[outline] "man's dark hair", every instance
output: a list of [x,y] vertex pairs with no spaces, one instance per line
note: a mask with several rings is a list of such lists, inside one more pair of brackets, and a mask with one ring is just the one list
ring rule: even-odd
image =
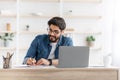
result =
[[48,25],[50,26],[52,24],[56,26],[58,26],[61,31],[65,29],[66,28],[66,24],[64,19],[60,17],[54,17],[48,21]]

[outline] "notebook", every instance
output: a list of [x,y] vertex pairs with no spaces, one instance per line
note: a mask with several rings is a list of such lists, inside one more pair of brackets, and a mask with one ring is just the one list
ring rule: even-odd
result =
[[60,46],[59,49],[59,61],[57,62],[59,62],[57,67],[60,68],[79,68],[88,67],[89,65],[89,47],[85,46]]

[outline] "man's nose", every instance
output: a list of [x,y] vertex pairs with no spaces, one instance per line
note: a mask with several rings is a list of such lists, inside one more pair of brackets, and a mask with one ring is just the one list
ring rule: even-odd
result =
[[55,35],[53,31],[49,34],[51,35]]

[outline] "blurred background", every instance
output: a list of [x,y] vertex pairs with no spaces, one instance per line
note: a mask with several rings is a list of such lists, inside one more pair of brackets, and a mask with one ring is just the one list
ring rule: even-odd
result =
[[[32,41],[35,37],[36,35],[43,34],[47,34],[47,27],[48,27],[47,23],[49,19],[55,16],[59,16],[64,18],[66,22],[67,26],[67,27],[66,31],[64,35],[72,38],[74,43],[74,46],[89,46],[90,48],[90,56],[89,65],[92,66],[103,66],[103,62],[104,56],[109,55],[112,57],[112,65],[115,66],[120,66],[120,61],[119,63],[120,55],[120,49],[119,51],[120,45],[120,35],[119,37],[120,31],[120,2],[119,0],[0,0],[0,65],[2,68],[2,59],[3,61],[2,55],[6,55],[7,52],[14,53],[14,55],[12,59],[12,63],[13,65],[17,65],[22,64],[22,62]],[[90,40],[91,36],[92,36],[93,40]],[[89,43],[88,44],[89,41],[93,41]]]

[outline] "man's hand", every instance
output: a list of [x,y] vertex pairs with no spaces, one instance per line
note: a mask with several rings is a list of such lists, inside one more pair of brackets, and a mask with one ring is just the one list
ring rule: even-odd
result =
[[26,62],[27,65],[36,65],[36,60],[33,58],[28,58]]
[[50,63],[47,59],[41,58],[41,59],[37,61],[36,65],[49,65]]

